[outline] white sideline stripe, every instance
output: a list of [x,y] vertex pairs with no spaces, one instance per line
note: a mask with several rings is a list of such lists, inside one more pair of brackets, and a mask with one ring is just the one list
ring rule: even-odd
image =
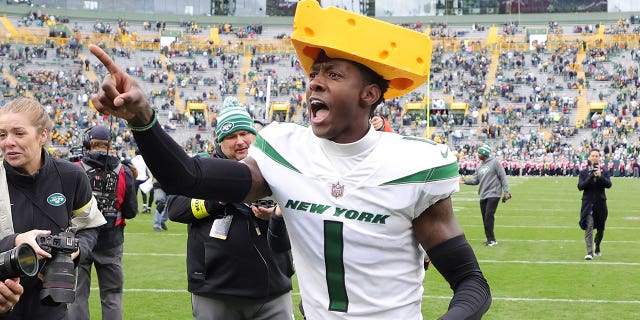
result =
[[[535,239],[498,239],[502,242],[508,242],[506,243],[515,242],[531,242],[535,243],[544,242],[551,242],[555,243],[559,242],[570,243],[584,243],[584,240],[579,240],[559,239],[555,240]],[[603,240],[603,243],[617,243],[636,244],[640,244],[640,240],[636,241],[632,240]],[[476,238],[478,239],[468,238],[468,240],[473,241],[486,241],[486,239]]]
[[583,261],[585,260],[577,261],[538,261],[516,260],[477,260],[481,263],[511,264],[544,264],[551,265],[549,264],[562,265],[578,265],[576,264],[584,265],[588,264],[592,265],[613,266],[640,266],[640,263],[636,262],[630,262],[596,261]]
[[[510,243],[511,242],[531,242],[535,243],[542,242],[551,242],[555,243],[557,242],[572,243],[576,242],[577,243],[584,243],[584,240],[578,239],[574,240],[570,239],[498,239],[502,242]],[[618,243],[635,244],[639,244],[640,240],[603,240],[603,242],[610,243]],[[473,241],[486,241],[486,239],[476,238],[478,239],[468,238],[468,240]]]
[[[128,236],[145,236],[145,237],[149,236],[149,233],[139,232],[125,232],[125,235]],[[186,237],[187,235],[187,233],[170,233],[165,231],[165,232],[162,233],[162,236],[175,236]]]
[[[498,297],[492,296],[492,300],[513,301],[536,302],[557,302],[580,303],[604,303],[627,304],[640,304],[640,300],[621,300],[581,299],[574,299],[552,298],[527,298],[505,297]],[[441,299],[450,300],[452,296],[433,296],[423,295],[423,299]]]
[[[567,264],[569,265],[590,263],[583,261],[545,261],[511,260],[479,260],[479,262],[484,263],[493,263],[516,264]],[[183,253],[173,254],[175,253],[124,253],[124,255],[129,256],[153,256],[176,257],[184,257],[187,255]],[[596,261],[591,263],[601,265],[609,265],[640,266],[640,263],[636,262],[630,262]]]
[[[492,300],[512,301],[535,302],[557,302],[580,303],[604,303],[627,304],[640,304],[640,300],[607,300],[597,299],[599,300],[591,299],[573,299],[551,298],[528,298],[506,297],[497,297],[493,296]],[[149,289],[129,288],[125,288],[123,292],[154,293],[190,293],[186,290],[166,289]],[[441,296],[423,295],[422,299],[441,299],[450,300],[452,296]],[[292,296],[300,296],[300,292],[292,292]],[[99,291],[99,287],[92,287],[91,291]]]
[[[495,227],[496,229],[503,228],[512,228],[541,229],[539,228],[546,229],[571,229],[580,230],[578,224],[577,226],[577,222],[575,226],[569,226],[547,225],[508,225],[496,224]],[[613,226],[607,225],[605,230],[639,230],[640,227],[627,227]],[[463,227],[473,227],[484,228],[484,225],[474,224],[463,224]],[[611,220],[609,217],[609,224],[611,224]]]

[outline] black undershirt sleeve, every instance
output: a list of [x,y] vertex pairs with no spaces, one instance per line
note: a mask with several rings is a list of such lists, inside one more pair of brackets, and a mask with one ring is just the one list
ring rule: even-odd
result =
[[147,165],[155,177],[160,183],[167,194],[183,195],[189,197],[200,199],[215,199],[227,202],[241,202],[248,193],[252,182],[250,170],[245,164],[234,160],[210,158],[189,157],[180,145],[175,142],[161,127],[159,123],[155,123],[149,130],[141,131],[133,131],[135,140]]
[[488,310],[491,304],[491,295],[489,286],[481,271],[474,253],[464,235],[460,235],[446,241],[427,251],[427,253],[432,263],[448,282],[454,293],[449,305],[448,312],[438,319],[449,320],[466,320],[481,319],[483,314]]
[[285,252],[291,250],[290,240],[288,235],[285,222],[283,217],[277,217],[274,212],[271,217],[269,221],[268,234],[268,243],[272,250],[277,253]]

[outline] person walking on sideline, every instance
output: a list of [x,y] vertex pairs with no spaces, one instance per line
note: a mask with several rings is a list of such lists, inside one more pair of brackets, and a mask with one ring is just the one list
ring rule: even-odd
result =
[[[610,177],[610,172],[600,164],[600,151],[594,148],[589,151],[587,167],[580,171],[578,185],[578,190],[583,191],[581,207],[579,224],[582,230],[585,230],[585,240],[587,253],[584,258],[586,260],[592,260],[594,256],[601,256],[601,243],[604,236],[605,226],[608,215],[607,199],[605,189],[611,188],[612,184]],[[593,232],[594,227],[597,231],[594,239]],[[595,252],[593,249],[594,240],[595,240]]]
[[[409,93],[428,79],[431,43],[428,35],[332,7],[323,10],[316,0],[301,0],[297,5],[292,43],[309,79],[306,96],[311,126],[305,127],[292,123],[272,123],[261,131],[242,162],[211,158],[190,158],[161,127],[142,88],[98,46],[92,44],[88,47],[109,72],[92,101],[100,112],[126,119],[149,167],[168,193],[227,202],[251,202],[271,195],[281,206],[289,235],[306,317],[310,319],[422,319],[423,270],[424,250],[453,290],[453,296],[441,319],[480,319],[491,306],[491,292],[473,251],[453,213],[451,195],[459,190],[457,159],[447,146],[424,139],[373,130],[369,120],[376,107],[385,100]],[[376,39],[371,35],[393,35],[393,41],[380,37],[383,43],[373,41],[367,46],[386,46],[391,42],[395,50],[376,47],[365,50],[353,50],[359,39]],[[335,38],[336,23],[344,24],[345,34]],[[396,157],[408,150],[412,150],[412,157]],[[413,50],[417,46],[426,50]]]
[[481,162],[472,177],[468,179],[461,177],[461,182],[467,185],[479,185],[478,193],[480,197],[480,207],[486,239],[485,246],[493,246],[498,244],[494,232],[495,214],[501,197],[505,201],[510,199],[509,187],[505,171],[498,160],[491,156],[491,148],[487,145],[482,145],[477,152],[477,156]]

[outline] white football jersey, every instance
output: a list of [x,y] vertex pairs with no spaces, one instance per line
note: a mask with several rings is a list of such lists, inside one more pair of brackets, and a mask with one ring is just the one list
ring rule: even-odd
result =
[[456,158],[447,146],[424,139],[374,131],[370,131],[368,135],[374,135],[375,146],[365,159],[344,174],[339,174],[321,147],[320,139],[313,134],[312,129],[289,123],[272,124],[262,130],[250,149],[250,154],[257,162],[283,212],[292,245],[294,261],[305,312],[308,319],[403,319],[421,319],[422,282],[424,277],[423,261],[424,253],[412,233],[412,221],[434,203],[451,195],[459,190],[458,169]]

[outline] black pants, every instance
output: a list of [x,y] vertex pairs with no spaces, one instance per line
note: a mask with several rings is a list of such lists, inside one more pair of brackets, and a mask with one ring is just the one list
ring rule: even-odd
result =
[[488,241],[495,241],[494,228],[495,214],[500,198],[498,197],[491,197],[491,198],[480,199],[480,206],[484,228],[485,234]]

